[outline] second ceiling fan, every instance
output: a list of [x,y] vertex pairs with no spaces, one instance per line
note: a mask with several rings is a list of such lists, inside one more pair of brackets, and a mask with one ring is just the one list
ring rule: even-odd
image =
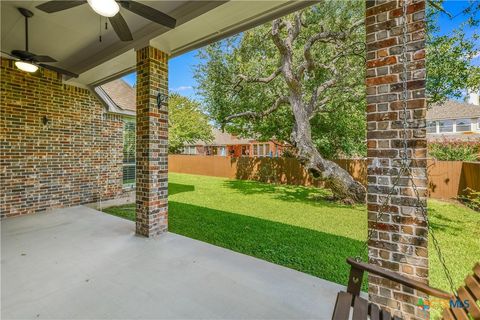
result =
[[121,7],[158,24],[170,28],[175,28],[176,24],[176,19],[168,15],[153,8],[135,1],[127,0],[72,0],[68,1],[62,0],[52,0],[36,6],[36,8],[45,12],[50,13],[58,12],[78,6],[87,3],[97,13],[109,19],[111,25],[121,41],[129,41],[133,40],[131,32],[125,20],[119,11]]

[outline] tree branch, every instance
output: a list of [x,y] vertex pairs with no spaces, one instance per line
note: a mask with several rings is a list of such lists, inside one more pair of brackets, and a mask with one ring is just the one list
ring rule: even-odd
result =
[[318,96],[315,100],[314,104],[309,115],[309,120],[310,120],[317,114],[322,111],[322,110],[325,105],[330,99],[330,97],[324,97],[322,100],[318,101],[317,102]]
[[288,103],[288,98],[285,96],[283,96],[276,99],[276,100],[271,107],[266,110],[258,112],[254,111],[247,111],[231,115],[225,118],[225,122],[231,121],[232,120],[236,118],[246,117],[249,118],[262,118],[272,113],[277,110],[280,106],[286,103]]
[[272,24],[272,30],[271,35],[274,43],[277,47],[282,55],[283,54],[287,51],[287,49],[284,43],[280,37],[279,31],[284,27],[285,27],[285,24],[281,18],[277,19],[275,19]]
[[281,67],[278,67],[270,76],[266,77],[262,77],[250,78],[245,75],[241,74],[238,75],[239,78],[244,81],[248,83],[268,83],[275,79],[277,76],[281,74]]
[[349,34],[351,34],[355,29],[364,24],[364,20],[359,20],[350,27],[347,32],[342,31],[340,32],[325,31],[322,25],[319,32],[309,38],[306,42],[304,46],[304,62],[297,71],[298,77],[301,77],[305,70],[309,72],[320,66],[318,66],[315,62],[311,54],[311,49],[313,45],[319,42],[327,43],[328,42],[335,42],[339,40],[345,40]]

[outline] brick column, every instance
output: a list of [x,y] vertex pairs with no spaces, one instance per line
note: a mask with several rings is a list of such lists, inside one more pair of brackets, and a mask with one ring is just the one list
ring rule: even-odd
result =
[[[400,59],[402,48],[402,0],[375,0],[366,2],[367,74],[366,85],[367,89],[368,153],[368,218],[369,228],[375,228],[373,240],[369,244],[369,258],[370,262],[424,282],[428,281],[427,227],[420,212],[415,209],[415,200],[411,185],[407,179],[401,179],[401,183],[386,210],[384,217],[376,227],[374,221],[380,205],[388,192],[400,165],[399,158],[402,154],[402,130],[403,114],[401,98],[402,88],[402,65]],[[408,29],[407,57],[408,65],[408,118],[409,127],[407,131],[409,154],[413,159],[411,166],[423,201],[425,201],[427,183],[426,172],[426,143],[425,120],[426,109],[425,92],[425,0],[408,0]],[[411,289],[375,276],[369,276],[369,293],[371,301],[391,309],[392,313],[399,315],[399,306],[405,318],[428,318],[428,314],[416,307],[419,295]]]
[[168,94],[168,54],[152,47],[146,47],[136,51],[136,69],[137,73],[136,96],[137,103],[136,120],[136,233],[150,238],[168,230],[168,204],[167,199],[168,185],[168,107],[163,103],[161,107],[157,107],[157,93]]

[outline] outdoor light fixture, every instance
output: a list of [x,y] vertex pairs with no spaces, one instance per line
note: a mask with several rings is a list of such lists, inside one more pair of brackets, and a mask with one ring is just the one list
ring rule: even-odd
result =
[[91,8],[97,13],[105,17],[112,17],[116,15],[119,11],[119,6],[115,0],[87,0]]
[[16,67],[21,70],[27,72],[32,73],[37,71],[38,70],[38,66],[35,65],[28,62],[22,61],[16,61],[15,64]]
[[168,95],[164,94],[159,92],[157,95],[157,107],[159,108],[165,103],[168,101]]

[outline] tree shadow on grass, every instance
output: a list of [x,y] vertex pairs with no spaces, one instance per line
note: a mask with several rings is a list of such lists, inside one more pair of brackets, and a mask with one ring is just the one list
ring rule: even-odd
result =
[[[115,206],[104,208],[103,207],[102,211],[122,218],[130,220],[135,221],[136,215],[136,203],[130,203],[119,206]],[[191,185],[172,183],[168,183],[168,192],[169,196],[180,193],[187,192],[191,192],[195,191],[195,186]]]
[[185,192],[191,192],[195,191],[195,187],[194,185],[190,185],[173,183],[169,182],[168,185],[168,194],[171,195],[172,195]]
[[[307,273],[327,280],[346,285],[349,272],[349,266],[345,261],[347,257],[358,255],[362,248],[362,242],[348,238],[281,223],[188,204],[174,201],[169,201],[169,231],[255,257]],[[364,289],[366,289],[366,281],[364,281]]]
[[329,190],[321,188],[287,185],[279,184],[261,183],[256,181],[240,180],[227,180],[224,184],[228,187],[246,195],[259,194],[272,194],[275,199],[292,202],[300,202],[320,207],[343,208],[347,208],[365,211],[364,206],[352,206],[346,205],[329,200],[329,198],[332,194]]
[[430,227],[435,231],[441,231],[451,235],[457,235],[462,232],[463,228],[456,226],[461,221],[455,221],[442,214],[437,210],[432,208],[428,208],[428,211]]

